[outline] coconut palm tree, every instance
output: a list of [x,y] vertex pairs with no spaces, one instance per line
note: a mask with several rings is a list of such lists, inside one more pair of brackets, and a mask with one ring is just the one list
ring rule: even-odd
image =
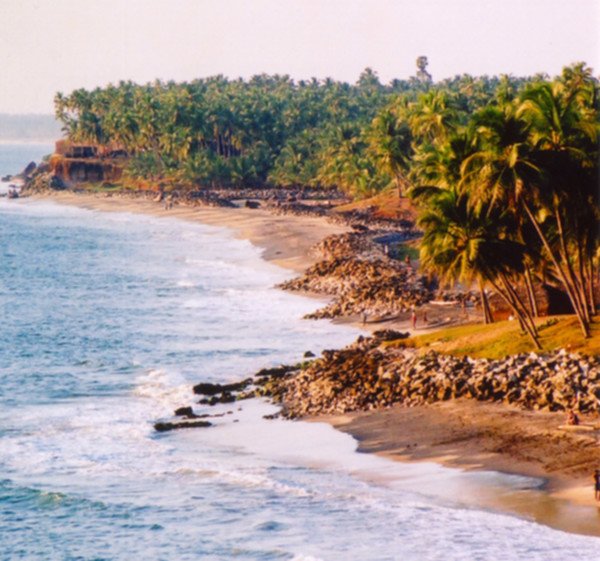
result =
[[590,306],[584,293],[582,279],[578,278],[568,247],[577,243],[573,227],[569,227],[575,219],[568,218],[575,208],[583,210],[583,199],[594,205],[590,199],[591,175],[582,171],[594,167],[589,158],[590,147],[582,149],[575,143],[569,144],[574,126],[585,135],[588,131],[587,126],[578,126],[581,114],[564,105],[565,99],[559,96],[560,88],[549,84],[539,84],[528,89],[518,104],[507,104],[502,107],[491,107],[477,113],[472,120],[472,126],[477,137],[478,151],[465,161],[462,168],[463,182],[476,192],[475,203],[509,208],[517,216],[525,214],[535,230],[571,302],[585,337],[589,335]]
[[391,106],[381,111],[373,121],[368,133],[369,145],[368,149],[378,166],[393,178],[399,197],[403,196],[410,186],[408,175],[412,153],[412,136],[406,120],[406,109],[407,105],[405,100],[400,99]]
[[448,91],[440,90],[432,90],[419,96],[417,102],[410,105],[408,119],[413,136],[423,141],[434,143],[443,143],[451,134],[455,130],[459,123],[459,116],[455,106],[453,104],[453,97]]
[[514,279],[524,271],[525,246],[511,237],[510,233],[514,227],[513,214],[494,205],[476,207],[469,199],[469,194],[452,189],[432,187],[423,187],[412,189],[412,197],[424,207],[417,222],[424,232],[420,247],[421,266],[427,271],[435,273],[442,282],[451,283],[462,282],[470,286],[475,280],[479,283],[485,318],[489,322],[489,311],[485,290],[485,285],[491,285],[513,311],[523,329],[531,339],[536,348],[541,348],[535,322],[516,290]]
[[[545,172],[539,191],[545,207],[553,218],[556,227],[557,241],[553,258],[561,267],[560,275],[577,313],[588,322],[595,309],[592,294],[592,275],[586,275],[586,264],[591,263],[598,241],[598,135],[600,130],[595,102],[597,87],[582,67],[565,70],[563,79],[547,84],[540,84],[527,89],[519,109],[520,116],[530,125],[531,141],[536,151],[536,156]],[[547,240],[548,252],[552,251]]]

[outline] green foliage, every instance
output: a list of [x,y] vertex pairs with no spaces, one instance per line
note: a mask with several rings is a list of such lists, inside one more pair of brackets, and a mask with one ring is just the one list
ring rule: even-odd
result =
[[488,284],[503,296],[533,340],[537,342],[534,302],[525,303],[518,292],[525,282],[531,288],[533,278],[562,287],[567,294],[587,336],[595,309],[593,290],[599,264],[600,194],[598,183],[599,87],[589,68],[581,63],[566,68],[554,81],[541,74],[530,78],[458,76],[435,84],[422,76],[383,85],[373,69],[365,69],[354,86],[329,79],[294,82],[287,76],[257,75],[247,81],[214,77],[181,84],[159,82],[139,86],[127,81],[90,91],[82,89],[55,98],[56,114],[71,140],[123,149],[131,155],[127,173],[134,178],[156,180],[165,178],[194,188],[211,185],[260,186],[269,184],[282,187],[311,186],[338,188],[357,198],[366,198],[393,187],[402,196],[409,193],[421,208],[419,223],[424,232],[421,254],[422,265],[448,282],[479,282],[481,292]]
[[160,156],[152,152],[142,152],[135,155],[129,160],[126,170],[126,174],[134,179],[153,178],[159,177],[164,167],[164,165]]
[[[205,185],[278,186],[327,186],[340,188],[357,197],[364,197],[395,185],[401,192],[407,189],[413,137],[408,123],[419,122],[419,134],[432,134],[450,121],[456,108],[465,110],[484,105],[492,100],[497,79],[460,77],[434,85],[413,78],[382,85],[374,70],[366,68],[354,85],[326,79],[294,82],[287,76],[258,75],[247,81],[231,80],[218,76],[179,84],[159,81],[143,85],[126,82],[92,90],[79,89],[66,96],[60,93],[55,96],[56,115],[71,140],[123,149],[133,157],[128,172],[136,178],[153,180],[165,175],[194,188]],[[408,115],[406,109],[409,104],[424,98],[431,99],[419,115]],[[433,113],[445,103],[448,113],[437,124]],[[506,82],[516,89],[522,81],[506,77]]]
[[[409,177],[414,185],[410,194],[421,207],[419,222],[424,231],[421,253],[422,265],[448,282],[479,282],[481,289],[489,284],[501,295],[518,318],[521,326],[539,347],[537,328],[532,318],[537,313],[531,279],[534,275],[542,282],[552,283],[564,290],[576,314],[584,336],[589,336],[591,319],[596,313],[594,287],[597,268],[600,225],[598,150],[599,120],[598,83],[582,63],[565,69],[561,76],[552,81],[537,76],[517,92],[505,77],[498,83],[498,90],[486,106],[462,103],[464,93],[429,91],[407,105],[406,118],[411,130],[413,155]],[[519,287],[527,287],[529,303],[519,293]]]

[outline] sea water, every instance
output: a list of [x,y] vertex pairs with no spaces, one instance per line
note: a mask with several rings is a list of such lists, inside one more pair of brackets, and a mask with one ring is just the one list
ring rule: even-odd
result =
[[[291,274],[261,260],[260,250],[223,229],[164,218],[95,212],[42,201],[2,199],[0,206],[0,560],[281,560],[372,561],[395,560],[531,560],[600,559],[600,539],[563,533],[519,518],[469,507],[459,500],[422,492],[419,478],[453,480],[444,469],[426,464],[406,465],[355,452],[356,441],[324,424],[263,419],[277,408],[259,399],[207,408],[199,404],[190,387],[201,381],[228,382],[248,376],[260,368],[302,360],[304,352],[339,347],[355,339],[358,329],[300,319],[319,303],[272,288]],[[192,404],[197,413],[219,414],[211,428],[155,433],[153,422],[170,417],[176,407]],[[26,165],[31,152],[24,153],[0,173],[14,173]]]

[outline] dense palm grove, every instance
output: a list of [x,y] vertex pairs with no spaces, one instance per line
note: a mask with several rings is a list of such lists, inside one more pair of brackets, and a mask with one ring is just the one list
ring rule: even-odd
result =
[[[91,91],[79,89],[66,96],[59,94],[55,97],[56,114],[72,141],[122,147],[132,156],[128,171],[131,177],[151,178],[164,177],[183,185],[289,186],[340,187],[357,196],[369,196],[398,180],[396,163],[388,161],[390,148],[395,156],[407,147],[395,137],[405,130],[395,130],[394,112],[373,122],[374,118],[399,96],[411,103],[434,86],[416,77],[384,86],[372,70],[366,68],[355,85],[328,80],[293,81],[287,76],[256,76],[248,81],[228,79],[218,76],[182,84],[157,82],[145,85],[126,82]],[[471,111],[490,102],[501,82],[517,88],[524,81],[519,79],[475,78],[463,76],[435,85],[435,91],[452,92],[463,111]],[[385,145],[391,133],[393,146]]]
[[578,319],[584,336],[589,336],[591,319],[595,314],[594,287],[597,276],[600,225],[598,151],[599,119],[598,83],[583,64],[564,69],[562,76],[552,81],[534,80],[518,91],[500,90],[495,102],[471,112],[462,112],[450,95],[432,94],[431,103],[435,110],[427,113],[428,106],[421,101],[408,110],[406,118],[411,125],[414,152],[408,171],[412,197],[422,204],[419,222],[425,233],[421,248],[422,265],[450,281],[479,282],[486,320],[491,320],[485,297],[484,286],[490,286],[503,297],[538,348],[539,336],[534,319],[537,309],[533,284],[534,280],[559,286],[565,292]]
[[565,68],[562,75],[552,80],[542,75],[524,79],[461,76],[433,84],[423,72],[418,78],[382,85],[373,70],[365,69],[355,86],[327,79],[295,82],[285,76],[257,76],[248,81],[226,79],[220,76],[181,84],[158,82],[142,86],[128,82],[91,91],[77,90],[68,96],[56,95],[56,111],[70,140],[119,147],[130,155],[127,173],[131,178],[165,179],[183,187],[224,186],[335,187],[361,198],[390,188],[411,197],[419,207],[419,224],[424,233],[421,245],[421,266],[448,282],[479,283],[486,321],[491,321],[485,288],[492,288],[502,296],[534,343],[539,346],[534,282],[558,286],[566,293],[586,337],[595,312],[594,285],[598,275],[600,213],[598,164],[599,84],[584,63]]

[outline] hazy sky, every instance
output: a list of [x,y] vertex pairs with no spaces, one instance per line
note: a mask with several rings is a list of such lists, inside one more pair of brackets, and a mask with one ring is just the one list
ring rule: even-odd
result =
[[53,112],[52,101],[55,91],[69,92],[78,87],[89,88],[125,79],[143,82],[159,79],[189,80],[220,73],[232,78],[265,72],[287,74],[296,79],[330,77],[354,83],[366,65],[375,69],[383,82],[414,75],[417,55],[429,57],[429,70],[435,80],[461,73],[530,75],[540,71],[555,75],[570,62],[585,61],[600,74],[600,0],[164,0],[0,0],[0,112]]

